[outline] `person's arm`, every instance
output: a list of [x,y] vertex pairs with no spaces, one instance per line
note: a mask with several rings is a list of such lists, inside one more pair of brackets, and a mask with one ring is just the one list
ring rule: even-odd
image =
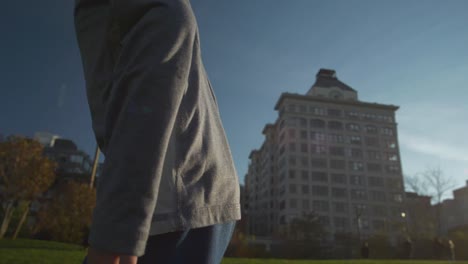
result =
[[[112,82],[107,95],[109,99],[106,108],[105,118],[107,147],[105,153],[106,159],[99,179],[96,202],[90,234],[91,264],[103,264],[135,260],[135,256],[140,256],[144,254],[152,218],[159,192],[159,188],[165,162],[168,148],[172,137],[177,126],[176,121],[177,114],[188,85],[192,54],[196,31],[196,23],[188,2],[172,0],[147,0],[154,4],[135,8],[141,16],[137,19],[131,19],[134,23],[121,39]],[[118,12],[113,15],[119,18],[119,3],[142,5],[137,1],[116,1],[113,7]]]

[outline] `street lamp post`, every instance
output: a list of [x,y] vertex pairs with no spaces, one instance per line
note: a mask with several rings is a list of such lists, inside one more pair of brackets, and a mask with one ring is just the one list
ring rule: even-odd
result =
[[100,153],[99,146],[97,145],[96,147],[94,159],[93,164],[90,181],[90,183],[89,185],[91,189],[92,187],[93,189],[96,176]]
[[401,212],[401,217],[402,217],[405,224],[405,227],[404,230],[407,237],[409,235],[408,224],[408,220],[406,212]]

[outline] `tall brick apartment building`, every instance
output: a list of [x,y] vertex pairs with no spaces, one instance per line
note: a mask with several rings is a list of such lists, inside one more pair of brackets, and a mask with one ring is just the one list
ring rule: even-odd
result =
[[339,80],[334,70],[322,69],[316,74],[316,81],[306,95],[283,93],[274,107],[278,112],[278,117],[273,124],[267,124],[264,129],[265,140],[260,148],[252,151],[249,157],[250,161],[245,181],[246,216],[248,221],[248,233],[252,235],[270,237],[288,232],[288,225],[294,218],[302,216],[304,212],[312,212],[318,216],[318,221],[328,230],[329,234],[348,233],[366,237],[378,231],[401,232],[404,221],[404,190],[395,116],[398,106],[359,101],[357,91]]

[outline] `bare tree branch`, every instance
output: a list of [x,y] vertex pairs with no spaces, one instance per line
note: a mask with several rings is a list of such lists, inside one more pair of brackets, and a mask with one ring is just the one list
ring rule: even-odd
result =
[[429,196],[428,184],[427,183],[424,177],[420,174],[417,174],[412,176],[410,175],[405,175],[404,177],[405,189],[409,191],[417,193],[419,195],[424,195]]
[[423,174],[425,180],[430,191],[431,197],[432,195],[434,203],[441,203],[443,199],[447,192],[453,189],[456,185],[452,178],[446,177],[440,167],[429,167]]

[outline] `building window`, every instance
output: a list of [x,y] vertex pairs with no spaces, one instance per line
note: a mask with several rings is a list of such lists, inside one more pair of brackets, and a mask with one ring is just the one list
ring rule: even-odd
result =
[[300,138],[306,140],[308,137],[308,132],[305,130],[301,130],[300,133]]
[[366,185],[366,179],[364,175],[350,175],[349,178],[349,182],[351,185],[364,186]]
[[381,133],[384,135],[392,136],[394,133],[392,128],[385,127],[381,129]]
[[341,143],[339,144],[345,143],[344,138],[342,135],[334,134],[329,134],[328,137],[329,142],[332,143]]
[[309,163],[308,165],[308,157],[306,156],[302,156],[301,159],[301,166],[304,167],[308,167]]
[[338,109],[330,109],[332,108],[328,109],[328,116],[337,117],[341,117],[342,115],[342,111]]
[[347,136],[347,142],[354,145],[361,145],[361,137],[359,136]]
[[348,219],[344,217],[334,217],[334,225],[336,229],[341,230],[347,230],[348,226]]
[[295,152],[296,150],[296,144],[292,142],[293,143],[289,143],[289,151],[291,152]]
[[348,149],[345,149],[346,153],[346,156],[351,157],[355,159],[361,159],[363,157],[363,153],[361,149],[350,148],[346,148]]
[[349,131],[356,131],[354,132],[360,131],[360,127],[359,124],[353,123],[350,123],[346,124],[346,129]]
[[370,121],[375,120],[375,116],[374,114],[366,113],[362,113],[362,116],[364,120],[366,120]]
[[317,182],[328,182],[328,177],[326,172],[316,171],[312,171],[311,173],[312,181]]
[[312,194],[316,196],[328,196],[329,192],[328,194],[328,187],[326,186],[312,186]]
[[299,119],[298,117],[300,127],[303,128],[307,128],[307,124],[308,122],[306,118],[304,118],[300,117]]
[[381,155],[380,152],[376,151],[368,151],[367,154],[369,160],[379,160],[381,159]]
[[281,132],[280,138],[280,142],[283,142],[285,138],[285,132],[283,132],[285,131]]
[[77,155],[71,155],[70,158],[70,162],[74,163],[78,163],[79,164],[83,163],[83,156]]
[[304,170],[302,171],[301,172],[301,177],[303,181],[308,181],[308,171]]
[[386,172],[390,174],[398,174],[400,171],[399,166],[395,165],[386,165]]
[[344,169],[346,168],[346,164],[345,160],[330,160],[330,168],[335,169]]
[[333,206],[334,212],[339,213],[347,213],[348,209],[347,211],[348,208],[346,203],[336,202],[332,204],[334,205]]
[[383,220],[375,219],[374,221],[373,219],[373,224],[374,230],[384,230],[385,228],[385,222]]
[[289,203],[291,209],[296,209],[297,207],[297,200],[295,199],[291,199],[290,198]]
[[286,218],[283,214],[282,216],[280,216],[279,224],[282,225],[286,225]]
[[326,110],[324,108],[316,107],[312,107],[312,105],[309,109],[310,112],[315,115],[324,116],[326,115]]
[[313,128],[325,128],[325,121],[324,121],[320,119],[311,119],[310,122],[310,127]]
[[377,137],[367,137],[365,138],[366,144],[367,146],[378,147],[379,145],[379,141]]
[[280,193],[279,191],[280,196],[283,196],[285,194],[286,190],[286,186],[284,185],[280,187]]
[[343,124],[341,122],[335,121],[329,121],[328,124],[328,128],[334,130],[343,130]]
[[296,112],[296,105],[294,104],[290,104],[287,106],[287,108],[288,106],[287,111],[292,112]]
[[311,160],[311,167],[314,168],[327,168],[328,166],[327,161],[326,159],[318,158],[314,158],[312,159]]
[[285,120],[284,119],[280,121],[279,126],[280,130],[284,128],[285,126]]
[[311,135],[311,139],[312,141],[321,142],[326,142],[326,140],[327,138],[325,133],[318,132],[312,131],[311,130],[310,137]]
[[294,170],[289,170],[289,179],[295,179],[295,175],[296,175]]
[[345,156],[345,154],[344,147],[331,146],[330,148],[329,146],[330,155],[339,156]]
[[307,185],[302,185],[302,194],[308,194],[309,192],[309,186]]
[[375,216],[379,217],[383,217],[387,216],[387,210],[385,206],[380,205],[376,205],[372,207],[372,214]]
[[384,153],[384,159],[390,161],[398,161],[398,155],[395,153],[386,153],[388,152]]
[[299,111],[302,113],[306,113],[307,111],[307,107],[304,105],[299,105]]
[[285,146],[284,145],[280,147],[279,155],[281,156],[285,151]]
[[361,162],[354,161],[350,161],[349,164],[349,168],[354,171],[363,171],[364,169],[363,163]]
[[284,200],[280,202],[280,207],[279,205],[280,210],[284,210],[285,208],[285,201]]
[[370,172],[380,172],[382,171],[382,167],[381,164],[375,163],[367,163],[367,170]]
[[394,202],[401,203],[403,200],[402,194],[400,193],[394,193],[393,196],[393,200]]
[[383,187],[384,185],[384,179],[382,178],[370,176],[368,179],[369,185],[369,186],[374,187]]
[[391,190],[402,190],[403,188],[403,184],[401,180],[400,179],[396,179],[390,178],[391,179],[387,179],[387,188]]
[[298,118],[296,117],[291,117],[287,119],[286,120],[286,125],[290,127],[295,127],[297,126],[297,122]]
[[291,166],[295,166],[296,164],[296,157],[292,155],[290,156],[289,157],[289,163]]
[[292,138],[296,138],[296,130],[292,128],[288,130],[288,132],[289,138],[294,139]]
[[345,174],[336,174],[332,173],[331,176],[331,182],[337,184],[346,184],[346,178]]
[[387,148],[391,149],[395,149],[396,147],[396,143],[394,139],[383,139],[382,141],[384,146]]
[[309,210],[310,208],[309,200],[304,199],[302,202],[302,209],[305,210]]
[[328,212],[329,210],[329,205],[328,201],[316,200],[314,201],[313,202],[313,210],[317,212]]
[[332,197],[334,198],[338,198],[345,199],[347,198],[347,190],[344,188],[332,188],[331,193],[332,193]]
[[367,194],[365,190],[361,189],[355,189],[351,190],[351,199],[356,200],[367,200]]
[[311,147],[311,153],[313,154],[326,155],[327,153],[327,147],[324,145],[318,145],[312,144]]
[[362,228],[362,229],[367,230],[370,228],[369,221],[369,219],[365,218],[361,218],[360,220]]
[[330,221],[328,216],[319,216],[319,222],[322,226],[326,227],[330,225]]
[[371,191],[371,199],[374,201],[381,202],[385,202],[386,200],[386,196],[385,192],[379,191]]
[[359,113],[355,111],[348,111],[347,114],[348,118],[353,119],[359,119]]
[[295,194],[297,192],[296,185],[292,184],[290,184],[289,187],[289,193],[291,194]]
[[355,215],[363,215],[367,214],[367,206],[364,204],[353,204],[353,210]]
[[301,152],[303,153],[307,153],[308,151],[308,144],[304,143],[302,143],[301,146]]
[[377,134],[378,132],[378,130],[376,126],[370,125],[366,125],[366,132],[370,134]]

